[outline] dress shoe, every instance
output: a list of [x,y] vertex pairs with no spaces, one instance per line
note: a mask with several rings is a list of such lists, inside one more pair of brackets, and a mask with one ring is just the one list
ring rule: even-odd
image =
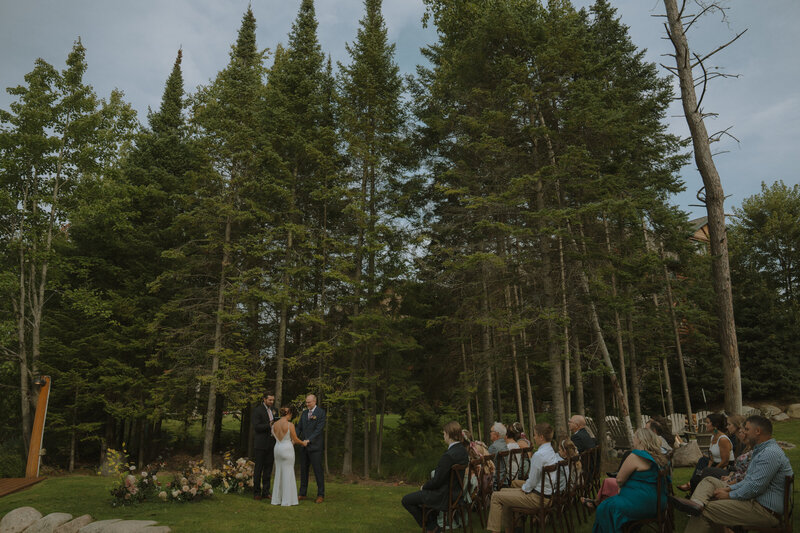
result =
[[307,496],[303,495],[299,495],[298,497],[298,501],[302,501],[307,499]]
[[254,495],[254,500],[262,500],[262,496],[258,495]]
[[263,498],[267,500],[271,500],[271,494],[268,494],[263,497]]
[[321,496],[318,496],[315,501],[316,504],[322,503],[324,500],[325,499]]
[[704,506],[700,503],[690,499],[671,496],[669,499],[675,509],[686,513],[693,516],[699,516],[703,513]]

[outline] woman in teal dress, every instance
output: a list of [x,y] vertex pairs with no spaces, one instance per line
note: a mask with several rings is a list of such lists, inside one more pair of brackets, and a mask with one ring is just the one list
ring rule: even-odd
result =
[[616,533],[621,531],[625,523],[636,520],[655,517],[657,510],[657,498],[661,497],[661,504],[667,506],[667,487],[664,483],[661,496],[657,494],[657,479],[659,470],[667,467],[668,458],[660,452],[660,438],[649,429],[641,428],[634,433],[632,453],[625,459],[616,477],[620,490],[619,494],[606,499],[598,505],[592,533]]

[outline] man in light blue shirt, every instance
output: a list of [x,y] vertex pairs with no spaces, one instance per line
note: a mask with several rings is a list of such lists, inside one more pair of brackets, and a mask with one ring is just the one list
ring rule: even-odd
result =
[[685,533],[711,532],[715,526],[741,526],[745,528],[766,527],[777,527],[780,523],[780,518],[784,512],[784,498],[785,478],[794,474],[787,456],[772,437],[772,423],[764,416],[750,416],[745,423],[745,439],[753,449],[753,455],[744,478],[741,482],[731,485],[712,477],[707,477],[702,480],[693,494],[691,500],[677,499],[673,500],[678,508],[694,515],[688,522]]
[[[519,507],[537,508],[548,504],[555,480],[549,476],[544,479],[544,494],[542,494],[542,468],[556,464],[563,459],[552,447],[553,428],[550,424],[542,423],[534,426],[534,442],[538,447],[531,460],[529,477],[524,483],[520,480],[513,480],[511,488],[505,488],[492,494],[490,510],[487,522],[487,529],[492,532],[501,532],[501,526],[505,526],[505,531],[510,533],[512,529],[512,507]],[[566,476],[562,475],[561,486],[562,491],[566,483]]]

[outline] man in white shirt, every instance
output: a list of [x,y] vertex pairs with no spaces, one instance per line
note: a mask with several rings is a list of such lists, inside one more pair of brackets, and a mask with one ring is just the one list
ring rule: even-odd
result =
[[[551,425],[546,423],[541,423],[534,426],[534,442],[538,447],[532,458],[529,477],[524,483],[520,480],[513,480],[511,488],[505,488],[492,494],[490,510],[487,523],[487,530],[497,533],[501,532],[501,526],[505,527],[505,532],[512,533],[512,507],[518,507],[537,508],[548,504],[549,498],[553,491],[552,484],[556,479],[545,478],[544,494],[540,494],[542,486],[542,468],[556,464],[562,459],[552,447],[550,442],[553,436],[554,431]],[[563,479],[562,485],[566,484]]]

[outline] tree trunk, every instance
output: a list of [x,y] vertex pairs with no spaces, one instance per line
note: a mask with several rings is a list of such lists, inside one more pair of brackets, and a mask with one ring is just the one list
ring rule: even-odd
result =
[[[564,387],[562,377],[562,354],[559,344],[559,334],[555,320],[551,317],[546,319],[548,360],[550,367],[550,383],[552,391],[552,409],[555,432],[559,435],[567,435],[566,412],[564,401]],[[549,233],[544,232],[544,221],[540,220],[539,225],[540,229],[539,244],[542,261],[541,265],[540,278],[544,294],[544,306],[547,314],[551,314],[556,310],[555,292],[551,276],[551,248],[549,238]],[[540,179],[536,185],[536,199],[537,209],[541,212],[545,211],[545,206],[542,181]]]
[[370,440],[369,423],[370,415],[369,402],[368,398],[364,398],[364,426],[363,430],[364,446],[363,456],[364,462],[363,470],[365,479],[369,479]]
[[[619,377],[622,389],[623,402],[629,407],[629,394],[627,382],[626,367],[623,344],[624,344],[621,320],[617,307],[618,303],[618,294],[615,271],[612,264],[611,271],[611,281],[612,297],[614,301],[615,337],[617,346],[619,366],[620,370]],[[612,252],[610,241],[610,235],[607,220],[604,214],[603,221],[605,235],[606,247],[609,263],[611,262]]]
[[593,398],[595,414],[595,420],[597,431],[596,439],[601,448],[601,458],[605,458],[607,450],[606,434],[607,432],[605,416],[606,418],[605,398],[604,381],[602,368],[598,368],[592,373],[593,383]]
[[382,393],[382,397],[381,402],[379,423],[378,428],[378,443],[376,463],[377,467],[377,472],[379,476],[381,473],[381,466],[382,454],[383,436],[384,420],[386,404],[386,389],[384,386]]
[[[597,345],[608,372],[610,381],[630,438],[632,439],[633,433],[630,414],[618,379],[606,345],[595,304],[592,298],[589,286],[588,277],[580,261],[578,265],[580,284],[588,304],[590,313],[589,312],[590,323]],[[578,247],[573,235],[572,238],[572,244],[577,256]],[[572,231],[570,227],[570,235]]]
[[241,408],[241,414],[239,444],[239,449],[241,454],[247,457],[253,457],[252,452],[251,419],[252,415],[250,402],[248,404]]
[[[478,359],[479,373],[483,373],[483,379],[479,379],[479,395],[483,397],[481,415],[481,428],[483,433],[488,435],[488,431],[494,420],[494,415],[492,405],[492,369],[490,353],[491,347],[490,333],[488,323],[482,324],[482,349],[480,357]],[[489,319],[488,287],[488,266],[485,262],[482,266],[482,279],[481,310],[485,321]]]
[[692,57],[676,0],[664,0],[668,23],[668,34],[675,48],[676,70],[680,84],[682,103],[687,123],[692,137],[695,161],[704,183],[712,263],[712,277],[718,317],[720,346],[722,357],[725,409],[729,413],[742,413],[742,401],[741,374],[734,315],[724,208],[725,197],[720,177],[713,160],[708,133],[704,123],[703,113],[697,100],[695,89],[695,81],[692,70]]
[[642,423],[642,419],[640,395],[640,378],[636,356],[634,332],[633,325],[633,321],[631,313],[627,313],[626,318],[628,334],[630,362],[631,368],[631,389],[633,401],[633,417],[636,422],[636,427],[639,428],[643,427]]
[[574,362],[573,366],[575,373],[575,392],[577,413],[583,416],[586,416],[585,404],[582,369],[581,366],[581,355],[580,344],[578,336],[575,332],[573,332],[572,339]]
[[[528,346],[526,330],[524,327],[521,331],[520,335],[524,352],[523,358],[524,366],[524,371],[526,382],[528,417],[530,424],[529,428],[533,428],[536,424],[535,410],[533,393],[530,375],[528,356]],[[521,304],[522,298],[520,292],[519,287],[515,285],[514,296],[515,294],[515,302],[518,309],[521,309]]]
[[566,272],[563,249],[563,240],[560,234],[558,238],[561,293],[561,310],[563,325],[563,342],[564,380],[565,402],[565,411],[567,422],[572,413],[571,396],[570,355],[569,332],[569,318],[567,306],[566,277]]
[[522,398],[520,380],[517,352],[516,336],[512,331],[512,327],[511,322],[513,317],[512,312],[510,290],[510,286],[506,283],[505,290],[505,299],[508,312],[509,328],[508,337],[510,341],[515,389],[515,394],[517,409],[518,420],[525,428],[524,418],[524,414]]
[[[665,263],[663,266],[667,301],[667,305],[669,312],[673,331],[681,381],[687,414],[690,425],[692,424],[693,416],[691,402],[682,351],[679,328],[677,318],[675,313],[674,304],[669,273]],[[663,248],[659,250],[663,262],[664,259]],[[673,428],[676,432],[682,428]]]
[[205,419],[206,423],[203,444],[203,461],[206,468],[213,468],[212,462],[213,442],[215,425],[216,401],[216,374],[219,369],[219,358],[222,350],[223,318],[227,269],[230,261],[231,220],[229,215],[226,219],[224,235],[223,254],[218,291],[217,308],[214,339],[214,348],[211,355],[212,361],[209,384],[207,407]]
[[[467,423],[467,427],[471,435],[474,435],[473,430],[473,422],[470,396],[468,383],[469,383],[465,344],[462,339],[461,345],[461,349],[464,379],[462,380],[464,390],[468,392],[466,393]],[[386,393],[384,388],[384,402]],[[381,412],[381,417],[384,415]]]

